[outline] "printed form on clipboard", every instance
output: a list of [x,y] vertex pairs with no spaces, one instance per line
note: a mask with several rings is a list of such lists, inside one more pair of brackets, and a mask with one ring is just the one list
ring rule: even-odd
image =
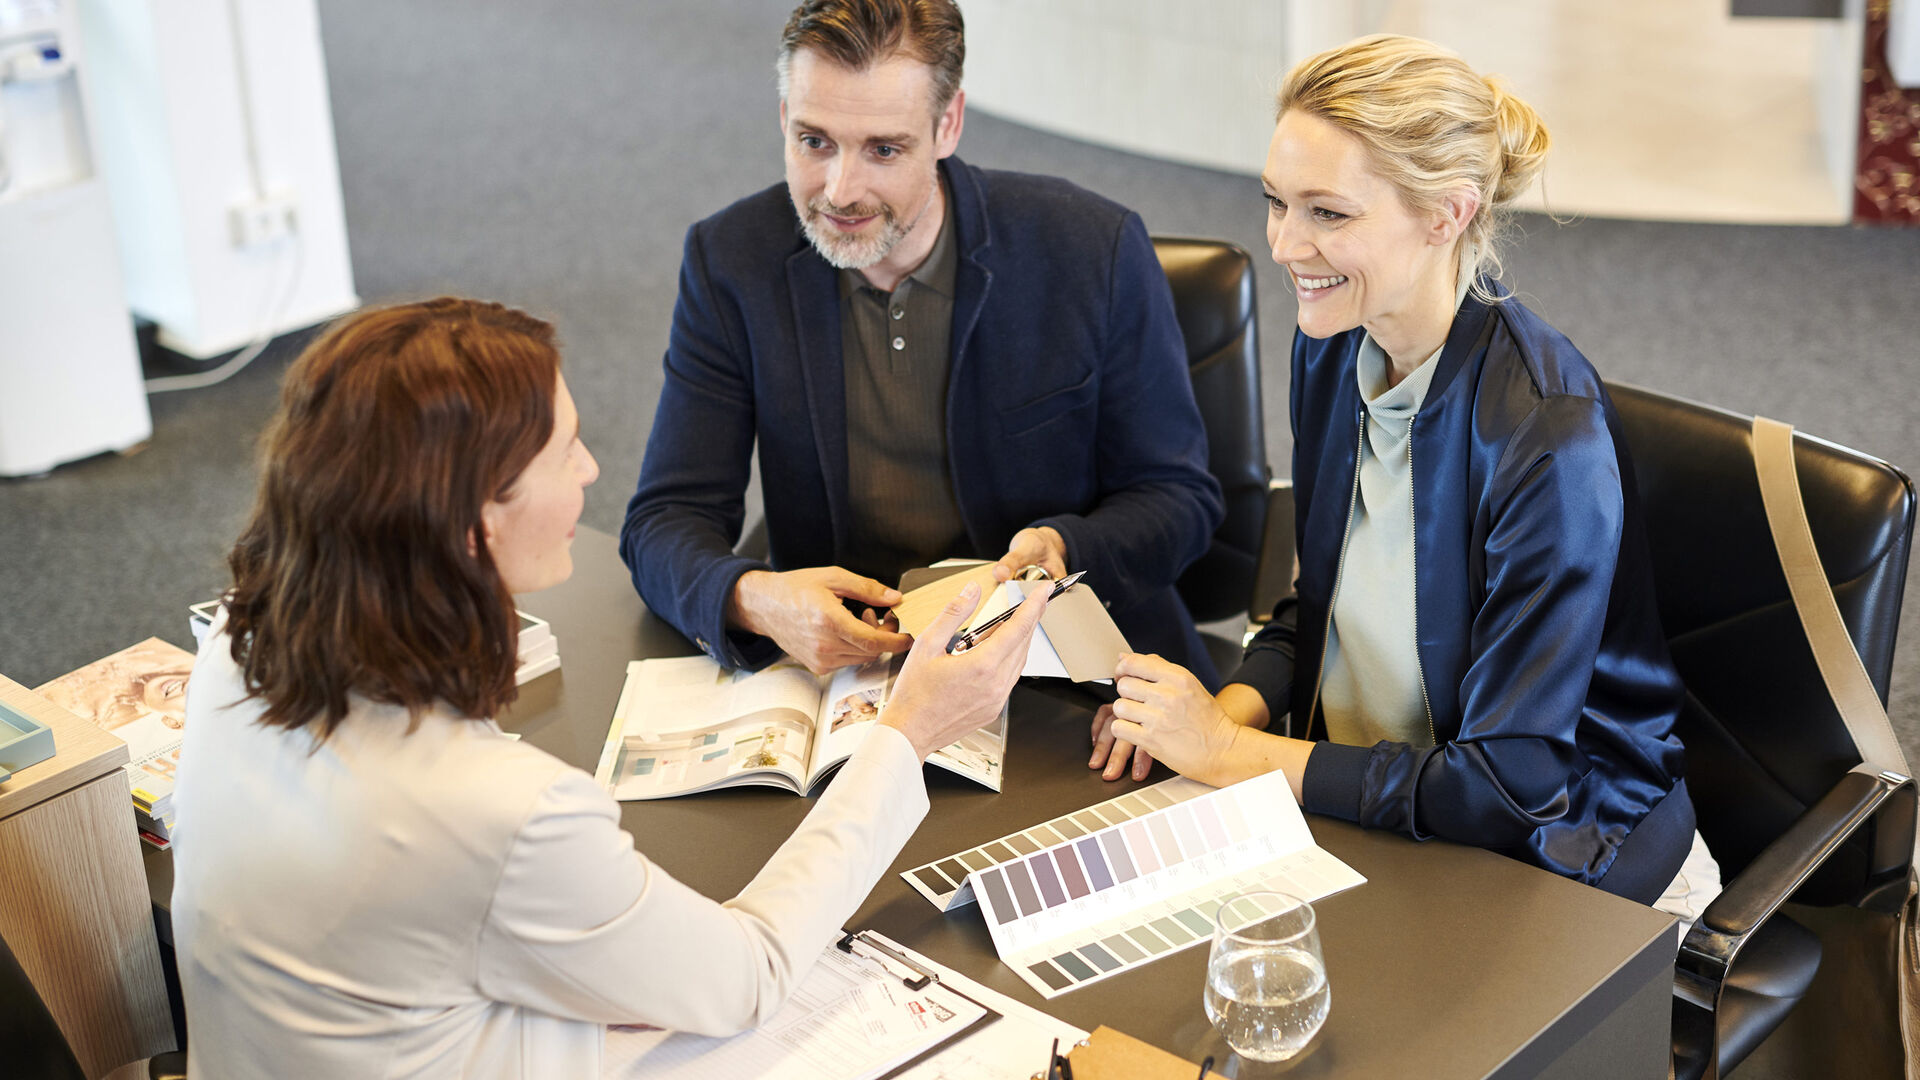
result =
[[611,1029],[606,1038],[602,1074],[604,1080],[706,1080],[717,1077],[775,1080],[876,1080],[881,1077],[917,1080],[990,1080],[1018,1062],[1024,1076],[1050,1040],[1084,1038],[1084,1033],[969,981],[873,932],[844,935],[838,944],[828,947],[777,1015],[763,1027],[725,1039],[676,1032]]

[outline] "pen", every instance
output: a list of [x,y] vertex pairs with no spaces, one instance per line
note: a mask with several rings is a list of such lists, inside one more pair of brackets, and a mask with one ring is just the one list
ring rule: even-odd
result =
[[[981,624],[956,636],[948,649],[949,653],[958,653],[966,651],[976,645],[985,635],[1012,616],[1019,609],[1017,605],[1008,608]],[[1066,576],[1055,584],[1049,594],[1049,601],[1075,586],[1081,578],[1085,576],[1086,570]]]

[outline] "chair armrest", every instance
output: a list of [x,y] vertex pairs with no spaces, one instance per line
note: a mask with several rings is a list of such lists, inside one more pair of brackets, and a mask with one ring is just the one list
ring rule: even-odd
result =
[[766,519],[762,517],[756,519],[747,526],[735,548],[735,554],[764,562],[768,560],[770,547]]
[[1676,961],[1675,994],[1709,1011],[1715,1008],[1728,970],[1751,934],[1785,902],[1860,826],[1868,821],[1897,794],[1904,792],[1909,805],[1916,795],[1912,779],[1900,774],[1875,770],[1863,765],[1848,773],[1788,830],[1765,848],[1714,900],[1687,934]]
[[1247,609],[1250,623],[1258,625],[1269,622],[1275,605],[1291,592],[1294,580],[1295,542],[1293,490],[1291,479],[1274,479],[1269,482],[1268,501],[1261,548],[1256,564]]

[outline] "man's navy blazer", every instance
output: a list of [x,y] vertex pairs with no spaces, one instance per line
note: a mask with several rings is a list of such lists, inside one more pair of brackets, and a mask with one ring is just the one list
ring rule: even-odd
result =
[[[1211,683],[1212,668],[1172,583],[1206,548],[1224,512],[1219,486],[1207,471],[1207,446],[1168,286],[1140,218],[1129,210],[1060,179],[973,168],[952,157],[941,162],[958,249],[946,421],[953,488],[975,555],[996,559],[1021,527],[1051,524],[1066,540],[1068,568],[1083,571],[1133,646],[1194,666]],[[752,455],[757,439],[772,569],[847,565],[849,489],[838,274],[807,242],[783,183],[751,196],[690,227],[686,240],[661,398],[621,535],[621,553],[646,604],[727,666],[757,667],[777,654],[770,640],[725,628],[725,605],[739,576],[770,564],[736,555]]]

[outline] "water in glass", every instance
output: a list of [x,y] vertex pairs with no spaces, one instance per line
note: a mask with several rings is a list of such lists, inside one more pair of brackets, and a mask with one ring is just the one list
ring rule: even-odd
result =
[[1259,891],[1240,895],[1222,904],[1215,915],[1216,926],[1210,952],[1203,1001],[1208,1018],[1236,1054],[1255,1061],[1272,1062],[1292,1058],[1306,1046],[1326,1020],[1330,1005],[1330,992],[1313,909],[1307,902],[1280,891]]
[[1325,1022],[1330,1004],[1330,991],[1319,956],[1295,945],[1249,947],[1223,956],[1215,956],[1209,967],[1204,1003],[1208,1017],[1234,1051],[1245,1058],[1265,1062],[1285,1060],[1298,1053]]

